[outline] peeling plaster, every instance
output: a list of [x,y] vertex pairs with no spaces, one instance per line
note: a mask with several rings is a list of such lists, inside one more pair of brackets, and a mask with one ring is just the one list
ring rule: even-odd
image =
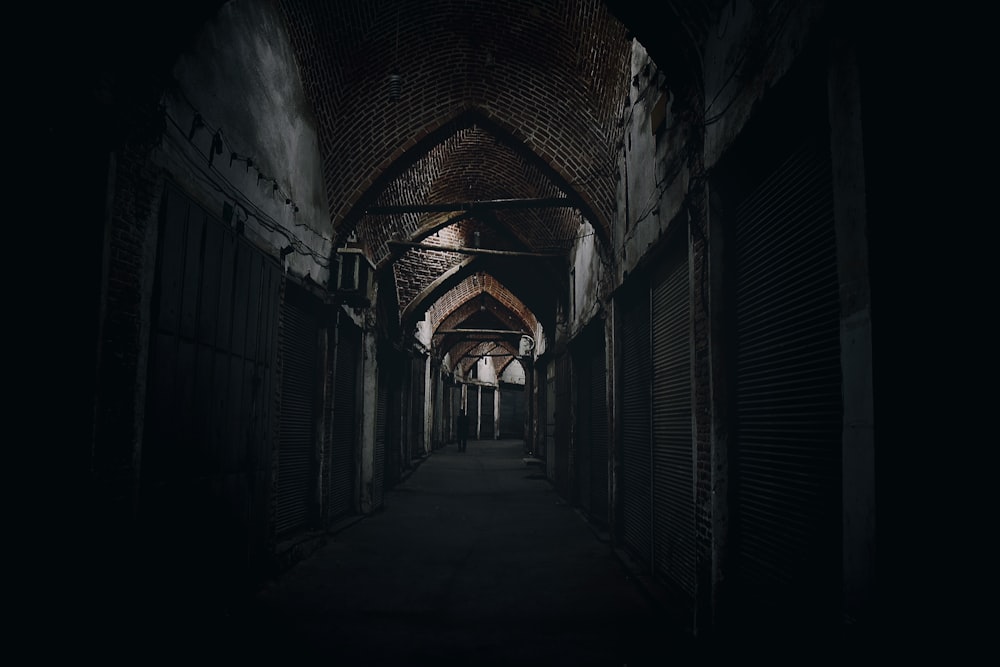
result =
[[[303,90],[297,66],[283,22],[270,2],[251,1],[225,4],[215,19],[207,23],[194,46],[179,57],[172,72],[177,82],[177,92],[166,95],[167,133],[157,159],[188,193],[213,214],[222,218],[224,205],[238,202],[232,223],[241,220],[245,235],[268,253],[277,257],[281,248],[291,245],[296,249],[285,258],[285,269],[324,286],[328,281],[332,231],[315,121]],[[213,133],[221,130],[221,154],[212,153]],[[196,113],[200,115],[205,125],[192,131]]]
[[584,221],[578,238],[571,252],[572,280],[570,295],[570,333],[571,337],[580,331],[602,309],[601,299],[605,291],[603,283],[608,277],[605,273],[594,228],[588,221]]

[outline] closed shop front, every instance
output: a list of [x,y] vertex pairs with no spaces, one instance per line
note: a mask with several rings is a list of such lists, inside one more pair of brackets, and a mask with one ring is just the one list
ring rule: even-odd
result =
[[424,431],[426,407],[425,403],[426,385],[425,358],[420,355],[410,360],[410,426],[408,435],[411,443],[411,449],[410,454],[411,458],[421,458],[425,453],[425,431]]
[[587,328],[575,342],[576,348],[574,355],[577,410],[574,448],[576,472],[576,499],[579,504],[598,525],[608,524],[608,415],[606,393],[606,368],[603,319]]
[[571,402],[572,398],[571,383],[572,379],[571,370],[572,364],[570,355],[564,352],[555,359],[554,443],[555,447],[554,458],[554,483],[557,490],[565,497],[570,497],[570,446],[573,429],[572,418],[573,414]]
[[[761,177],[738,199],[730,234],[733,238],[732,289],[734,304],[735,443],[731,463],[733,473],[735,581],[742,621],[781,616],[795,623],[821,619],[832,624],[840,608],[842,399],[839,341],[839,301],[829,139],[821,104],[817,104],[817,124],[796,135],[794,141],[774,142],[774,161],[757,165],[752,153],[746,160]],[[792,133],[775,131],[771,136],[789,137]],[[796,105],[796,115],[809,107]]]
[[556,365],[550,361],[546,361],[542,370],[545,378],[544,383],[544,409],[540,414],[543,424],[545,442],[546,476],[552,480],[556,479],[556,393],[557,383],[555,377]]
[[622,313],[622,444],[621,461],[622,525],[620,539],[643,569],[692,602],[696,592],[695,547],[695,466],[692,426],[692,372],[690,299],[686,235],[673,238],[649,274],[636,274],[620,298]]
[[622,298],[622,386],[621,390],[622,454],[621,484],[622,506],[622,527],[621,538],[627,550],[646,572],[651,572],[652,554],[652,523],[651,490],[652,486],[651,391],[650,294],[648,281],[642,278],[633,278],[633,284]]
[[326,488],[327,492],[327,517],[334,520],[354,511],[355,481],[356,476],[355,463],[358,431],[357,427],[359,406],[357,400],[360,393],[359,377],[361,330],[345,313],[339,312],[337,327],[333,386],[334,394],[330,439],[331,446]]
[[275,529],[279,538],[295,532],[314,522],[318,513],[314,496],[318,466],[317,407],[319,382],[321,375],[319,348],[320,326],[305,291],[288,284],[281,315],[283,326],[280,425],[275,511]]
[[390,413],[390,400],[389,373],[380,354],[377,377],[376,400],[376,411],[372,493],[372,509],[379,509],[384,503],[385,490],[387,477],[386,468],[388,464],[387,449],[387,437],[389,429]]
[[153,300],[145,431],[142,450],[140,514],[165,540],[152,547],[180,573],[194,543],[200,545],[197,554],[217,554],[219,570],[208,576],[241,578],[249,570],[259,570],[268,557],[270,496],[275,394],[277,390],[276,359],[282,274],[277,263],[169,184],[164,193]]
[[495,388],[485,386],[481,388],[481,412],[479,438],[485,440],[492,440],[496,439],[495,399],[496,392]]
[[500,439],[525,439],[526,399],[524,386],[516,384],[502,384],[500,388]]
[[656,573],[693,597],[695,593],[695,525],[694,448],[692,432],[691,331],[689,282],[686,237],[674,242],[652,277],[650,304],[652,443],[653,566]]

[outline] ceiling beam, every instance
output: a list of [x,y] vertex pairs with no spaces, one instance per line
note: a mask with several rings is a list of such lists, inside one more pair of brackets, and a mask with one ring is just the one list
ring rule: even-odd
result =
[[490,210],[513,209],[546,208],[574,208],[578,205],[571,199],[563,197],[553,198],[530,198],[487,200],[433,204],[398,205],[376,206],[366,208],[365,213],[369,215],[390,215],[395,214]]
[[564,257],[563,253],[546,253],[475,248],[447,245],[440,245],[424,243],[391,240],[386,243],[390,246],[411,248],[443,252],[452,252],[471,255],[488,255],[523,258],[553,258]]
[[440,329],[434,332],[434,335],[455,334],[476,334],[499,335],[529,335],[520,330],[500,329],[485,329],[463,328],[455,328],[453,329]]

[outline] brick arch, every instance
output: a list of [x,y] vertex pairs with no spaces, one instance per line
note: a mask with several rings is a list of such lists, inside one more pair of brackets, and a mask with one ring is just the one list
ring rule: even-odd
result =
[[[453,367],[462,367],[463,375],[467,377],[472,367],[483,354],[496,354],[500,350],[505,350],[511,354],[497,358],[504,360],[500,363],[505,367],[518,351],[516,347],[501,341],[478,341],[470,343],[461,343],[452,348],[457,353],[453,362]],[[499,375],[500,371],[500,365],[495,363]]]
[[[483,289],[477,294],[471,293],[456,298],[465,298],[462,302],[441,320],[440,313],[435,312],[437,304],[429,309],[427,316],[433,331],[433,348],[443,355],[469,339],[466,335],[443,332],[457,328],[486,328],[507,329],[534,336],[535,332],[533,316],[516,305],[516,297],[508,293],[504,302],[493,296],[488,289]],[[519,350],[518,338],[514,336],[497,336],[495,340],[504,342],[509,349]],[[454,290],[437,302],[446,306],[452,301]]]
[[537,321],[530,309],[502,283],[489,273],[478,272],[467,277],[463,281],[441,296],[427,310],[427,318],[433,332],[440,328],[450,328],[469,317],[477,299],[482,294],[488,294],[499,307],[514,315],[520,327],[529,333],[534,331],[537,326]]
[[477,296],[469,296],[459,307],[455,309],[435,326],[432,312],[428,312],[427,317],[432,323],[434,335],[444,335],[440,331],[450,329],[478,325],[486,326],[487,321],[490,328],[503,328],[530,334],[533,330],[529,322],[535,319],[529,315],[519,311],[517,307],[510,307],[485,290]]
[[[472,125],[459,128],[450,136],[428,149],[426,153],[389,182],[375,200],[374,206],[395,206],[477,201],[516,198],[572,198],[552,181],[552,175],[539,167],[536,160],[526,154],[524,147],[515,145],[472,119]],[[477,210],[476,217],[506,227],[523,248],[558,245],[563,239],[573,238],[578,232],[583,217],[577,209],[569,207],[553,207],[543,209],[493,210]],[[362,214],[357,226],[359,236],[369,249],[374,263],[379,266],[392,259],[393,253],[387,244],[391,239],[418,240],[443,227],[469,217],[469,212],[423,213],[409,212],[390,215]]]
[[512,355],[508,357],[502,357],[500,364],[496,365],[496,369],[498,376],[502,375],[509,365],[515,362],[519,364],[522,363],[518,360],[517,356]]
[[[615,208],[616,147],[623,129],[618,122],[628,84],[631,45],[624,25],[598,0],[569,3],[538,3],[531,0],[514,0],[502,4],[484,0],[430,0],[416,4],[381,1],[316,3],[305,0],[280,0],[306,92],[318,119],[332,223],[336,230],[350,230],[357,219],[352,219],[374,181],[444,121],[472,108],[506,129],[568,183],[576,183],[590,219],[606,230]],[[394,71],[403,76],[398,101],[388,99],[388,79]]]
[[535,319],[543,328],[552,329],[555,324],[555,306],[564,286],[565,277],[553,272],[549,279],[539,280],[538,275],[548,275],[544,268],[541,274],[517,269],[492,258],[479,256],[468,259],[460,269],[441,279],[418,295],[407,304],[402,304],[401,319],[407,322],[415,322],[422,319],[431,306],[437,303],[444,295],[474,274],[483,273],[490,275],[522,303],[526,311],[531,313]]
[[[552,156],[540,155],[531,149],[517,130],[504,125],[499,117],[480,108],[472,107],[436,120],[418,132],[420,140],[407,142],[405,152],[401,147],[393,153],[393,161],[382,165],[367,189],[359,193],[337,228],[337,245],[342,244],[347,235],[356,231],[365,238],[374,263],[379,264],[385,261],[387,250],[384,245],[391,236],[402,239],[414,238],[421,229],[441,223],[442,216],[422,216],[414,214],[372,216],[366,213],[368,208],[388,204],[421,204],[476,199],[565,196],[580,213],[574,213],[572,208],[554,209],[544,218],[536,211],[497,214],[510,226],[516,226],[518,216],[538,235],[542,245],[550,246],[572,236],[583,217],[592,222],[603,244],[610,240],[610,220],[614,206],[613,194],[603,211],[592,206],[593,195],[588,192],[597,181],[592,180],[581,187],[573,186],[560,171],[560,162]],[[475,189],[460,198],[460,186],[469,179]],[[479,138],[463,144],[462,138]],[[504,197],[494,197],[496,192],[506,192]],[[475,174],[480,178],[466,179],[469,174]]]
[[[397,248],[383,260],[382,266],[392,260],[393,271],[401,280],[398,298],[401,304],[408,304],[431,285],[437,279],[468,259],[469,255],[463,253],[421,248],[404,249]],[[491,216],[470,215],[455,223],[428,233],[415,236],[413,240],[421,240],[424,244],[442,247],[454,246],[473,247],[477,235],[482,248],[502,250],[526,250],[526,241],[502,223],[491,221]]]

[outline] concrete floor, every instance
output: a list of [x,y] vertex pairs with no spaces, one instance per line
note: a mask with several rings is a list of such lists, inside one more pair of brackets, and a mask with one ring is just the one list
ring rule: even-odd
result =
[[387,494],[384,510],[353,524],[265,589],[220,631],[219,652],[247,648],[247,657],[279,661],[315,659],[325,664],[366,665],[633,665],[675,662],[690,664],[690,645],[683,632],[652,606],[606,543],[601,542],[578,512],[561,500],[536,466],[524,463],[521,441],[472,441],[464,454],[451,445],[432,453],[410,476]]

